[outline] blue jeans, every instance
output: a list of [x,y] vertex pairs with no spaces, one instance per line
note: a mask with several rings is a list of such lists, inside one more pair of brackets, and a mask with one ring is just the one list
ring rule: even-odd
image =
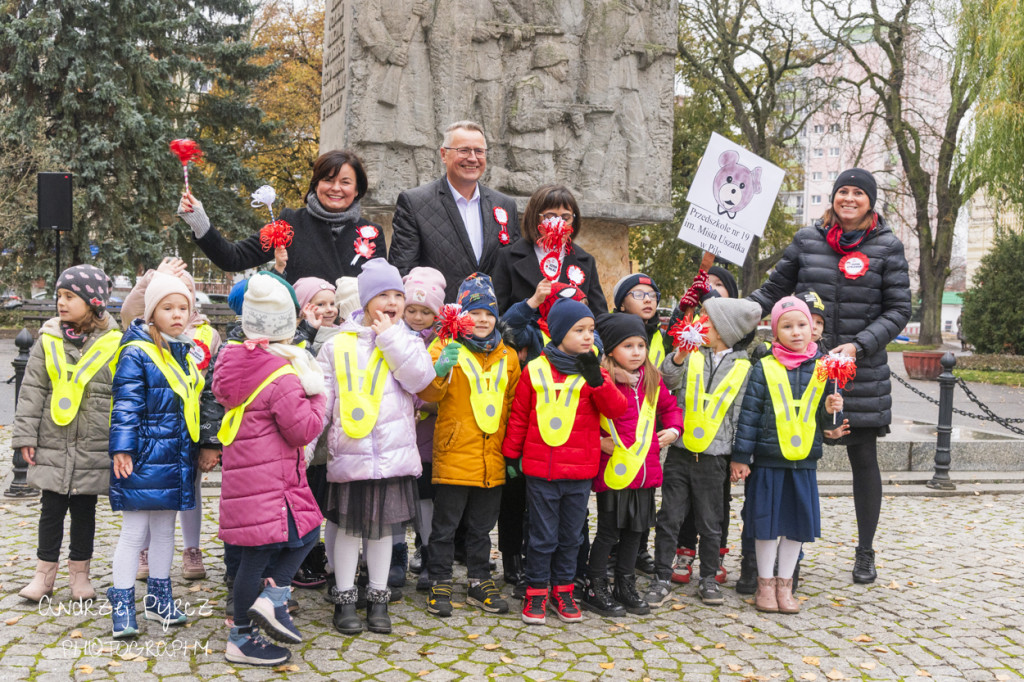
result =
[[528,548],[525,570],[527,583],[533,588],[544,588],[550,584],[559,585],[571,584],[576,573],[577,556],[582,540],[581,529],[586,519],[592,480],[558,480],[552,481],[526,476],[526,491],[528,511]]

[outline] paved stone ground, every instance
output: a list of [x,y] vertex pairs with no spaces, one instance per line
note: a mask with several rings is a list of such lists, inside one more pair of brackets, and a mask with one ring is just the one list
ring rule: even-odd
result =
[[[133,643],[113,643],[102,597],[86,613],[72,612],[65,571],[60,571],[52,605],[42,607],[22,601],[16,593],[32,576],[39,502],[1,502],[0,554],[0,680],[126,679],[131,680],[241,679],[434,680],[474,679],[581,680],[767,680],[1020,679],[1024,662],[1024,602],[1020,587],[1024,574],[1024,536],[1018,516],[1022,497],[981,495],[952,498],[887,498],[878,541],[880,580],[873,586],[855,586],[850,579],[855,530],[851,498],[822,498],[823,540],[807,546],[800,594],[804,609],[799,615],[761,615],[735,593],[730,579],[724,607],[704,607],[695,597],[692,585],[676,589],[675,600],[649,616],[606,620],[586,613],[583,623],[568,626],[550,618],[547,626],[525,626],[516,615],[493,616],[464,605],[443,621],[424,613],[423,595],[407,589],[404,601],[392,607],[394,635],[339,636],[330,626],[331,611],[318,591],[296,591],[302,608],[296,620],[308,641],[296,647],[289,667],[277,670],[228,665],[222,658],[227,633],[222,612],[225,595],[216,526],[216,497],[207,496],[203,535],[210,578],[190,583],[181,579],[177,565],[172,571],[176,595],[196,612],[187,626],[165,633],[152,622],[141,621],[145,634]],[[107,588],[120,519],[101,501],[94,575],[97,588]],[[0,453],[8,447],[10,429],[0,429]],[[735,577],[738,555],[729,555],[726,565]],[[465,599],[461,585],[455,599]]]

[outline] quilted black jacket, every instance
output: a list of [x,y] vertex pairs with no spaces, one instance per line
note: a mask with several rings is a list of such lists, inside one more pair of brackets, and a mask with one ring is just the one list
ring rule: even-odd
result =
[[502,249],[499,239],[500,227],[494,216],[494,206],[501,206],[508,214],[507,230],[512,244],[519,239],[519,222],[516,204],[511,197],[483,185],[479,185],[484,240],[481,259],[477,261],[459,211],[445,177],[401,193],[398,197],[393,218],[393,237],[388,259],[404,276],[414,267],[431,267],[441,272],[446,280],[446,301],[453,302],[457,295],[460,283],[469,275],[477,271],[491,275],[498,252]]
[[767,316],[776,302],[785,296],[813,289],[826,305],[826,323],[821,345],[824,352],[851,341],[857,348],[857,375],[844,389],[844,413],[853,428],[883,427],[891,424],[891,382],[885,347],[902,331],[910,317],[911,307],[908,267],[903,245],[879,215],[877,227],[868,234],[857,249],[869,259],[868,272],[855,279],[848,279],[839,269],[840,257],[825,240],[826,230],[820,221],[797,232],[765,284],[750,295]]
[[[500,311],[504,314],[512,305],[532,296],[542,276],[533,243],[522,237],[508,248],[500,251],[492,274],[492,278]],[[608,312],[608,305],[601,286],[595,259],[578,245],[573,244],[572,250],[564,259],[559,281],[563,283],[570,283],[566,276],[570,266],[579,266],[585,278],[580,288],[586,293],[589,307],[596,315]]]

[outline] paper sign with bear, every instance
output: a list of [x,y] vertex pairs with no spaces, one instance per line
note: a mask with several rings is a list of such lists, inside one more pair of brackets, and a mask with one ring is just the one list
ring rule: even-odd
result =
[[754,235],[762,237],[770,213],[784,177],[784,171],[720,135],[713,133],[691,185],[687,198],[690,204],[678,235],[680,239],[700,247],[736,264],[742,264]]

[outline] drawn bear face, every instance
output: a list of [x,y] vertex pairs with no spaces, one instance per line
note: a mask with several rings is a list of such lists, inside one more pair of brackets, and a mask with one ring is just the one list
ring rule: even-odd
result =
[[754,195],[761,192],[760,178],[761,174],[761,167],[756,167],[752,170],[738,163],[739,157],[738,153],[730,150],[722,153],[719,159],[720,168],[713,181],[713,189],[715,201],[718,205],[718,215],[726,214],[730,219],[734,219],[737,213],[749,204]]

